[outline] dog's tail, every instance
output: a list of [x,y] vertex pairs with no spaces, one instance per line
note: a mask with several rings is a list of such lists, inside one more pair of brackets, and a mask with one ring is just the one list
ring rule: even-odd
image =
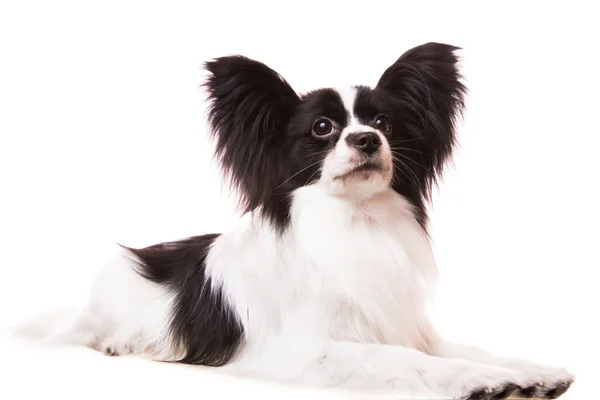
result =
[[81,310],[74,308],[63,308],[42,313],[9,329],[9,333],[16,338],[35,341],[53,345],[84,345],[89,343],[90,339],[89,329],[86,329],[86,325],[82,316]]

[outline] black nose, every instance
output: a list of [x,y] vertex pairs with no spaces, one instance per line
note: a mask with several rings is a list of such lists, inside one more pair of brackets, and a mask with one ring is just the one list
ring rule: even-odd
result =
[[373,154],[378,150],[382,143],[377,133],[371,132],[364,132],[360,133],[349,134],[346,138],[346,143],[350,146],[355,148],[369,155]]

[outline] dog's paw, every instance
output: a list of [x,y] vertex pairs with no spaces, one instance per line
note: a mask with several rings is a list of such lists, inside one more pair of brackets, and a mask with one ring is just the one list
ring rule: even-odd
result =
[[122,355],[131,354],[132,352],[131,346],[127,344],[117,342],[113,340],[108,339],[100,340],[98,339],[89,343],[88,346],[89,347],[104,354],[104,355],[113,357]]
[[574,375],[564,369],[537,365],[528,363],[516,367],[516,369],[533,378],[538,382],[536,385],[521,388],[518,392],[519,397],[532,398],[538,398],[555,399],[561,396],[568,390],[575,379]]
[[122,354],[118,351],[116,347],[110,346],[106,346],[108,347],[103,348],[102,352],[107,356],[111,356],[112,357],[121,355]]
[[449,393],[452,398],[463,400],[496,400],[505,399],[518,392],[523,388],[535,386],[540,382],[518,371],[498,367],[482,366],[475,366],[464,373],[458,375],[449,388]]

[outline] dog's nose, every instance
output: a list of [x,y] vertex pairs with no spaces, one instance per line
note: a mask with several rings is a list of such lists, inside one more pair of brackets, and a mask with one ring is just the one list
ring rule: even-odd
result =
[[350,134],[346,137],[346,143],[351,147],[353,147],[369,155],[370,155],[376,152],[382,144],[381,140],[377,133],[373,132],[363,132]]

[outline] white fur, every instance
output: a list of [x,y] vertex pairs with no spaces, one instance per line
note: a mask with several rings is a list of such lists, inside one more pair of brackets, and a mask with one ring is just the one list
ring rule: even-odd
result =
[[[319,182],[296,190],[293,195],[290,227],[282,234],[275,231],[271,224],[254,214],[245,215],[238,228],[219,237],[208,254],[206,271],[214,286],[223,290],[226,299],[243,325],[245,336],[244,347],[234,361],[224,368],[229,371],[322,385],[335,385],[355,388],[392,390],[398,393],[432,395],[461,398],[477,388],[500,389],[508,382],[524,386],[570,380],[572,376],[565,371],[521,361],[498,358],[480,350],[447,343],[437,337],[426,313],[437,273],[428,238],[415,219],[412,208],[406,199],[387,187],[392,175],[376,172],[333,183],[336,169],[348,164],[354,153],[340,141],[325,163],[323,177]],[[132,352],[160,360],[176,359],[183,351],[174,346],[167,329],[172,305],[171,295],[157,285],[141,277],[134,271],[135,263],[125,251],[108,263],[95,282],[89,304],[74,324],[55,338],[102,348],[111,347],[122,353]],[[342,135],[365,129],[355,118]],[[346,107],[351,111],[355,90],[342,94]],[[383,162],[390,163],[389,145],[381,134],[384,145]]]
[[[549,379],[567,379],[570,375],[563,371],[500,359],[437,341],[426,313],[430,290],[436,278],[436,268],[427,238],[413,217],[411,206],[401,196],[390,190],[377,193],[367,201],[357,201],[329,195],[318,183],[298,190],[293,199],[291,229],[280,238],[267,222],[248,214],[237,229],[221,236],[211,249],[207,262],[207,273],[224,292],[243,324],[247,340],[242,352],[233,363],[224,368],[236,372],[319,385],[337,385],[352,388],[393,390],[402,394],[444,395],[458,398],[481,386],[495,388],[511,382],[526,386]],[[77,325],[77,342],[86,336],[88,345],[110,347],[122,353],[132,352],[159,360],[169,360],[180,354],[172,345],[167,331],[171,300],[167,292],[133,272],[134,265],[125,253],[108,263],[94,284],[92,298]],[[430,357],[431,352],[447,358]],[[471,358],[472,362],[455,358]]]
[[163,287],[143,278],[135,270],[136,266],[129,251],[121,251],[119,255],[108,261],[94,280],[88,304],[61,330],[54,329],[52,333],[44,339],[50,343],[67,343],[85,345],[101,351],[123,354],[133,353],[164,361],[176,359],[182,354],[174,347],[168,331],[170,314],[172,306],[172,297]]
[[350,118],[349,125],[354,125],[358,124],[358,120],[356,115],[354,112],[354,105],[356,98],[357,91],[355,87],[344,87],[336,89],[348,114]]
[[[410,205],[392,190],[373,196],[368,202],[361,204],[330,196],[318,185],[301,188],[295,193],[292,208],[292,227],[279,241],[268,224],[249,218],[236,232],[218,238],[209,255],[207,271],[224,291],[242,320],[248,339],[246,355],[239,360],[251,368],[264,369],[266,365],[254,358],[267,350],[268,359],[308,357],[305,363],[294,363],[302,369],[321,354],[328,340],[344,340],[372,343],[388,343],[424,349],[427,342],[428,326],[424,318],[428,285],[435,277],[435,266],[425,237],[412,216]],[[299,343],[312,348],[296,349]],[[421,268],[410,268],[417,263]]]

